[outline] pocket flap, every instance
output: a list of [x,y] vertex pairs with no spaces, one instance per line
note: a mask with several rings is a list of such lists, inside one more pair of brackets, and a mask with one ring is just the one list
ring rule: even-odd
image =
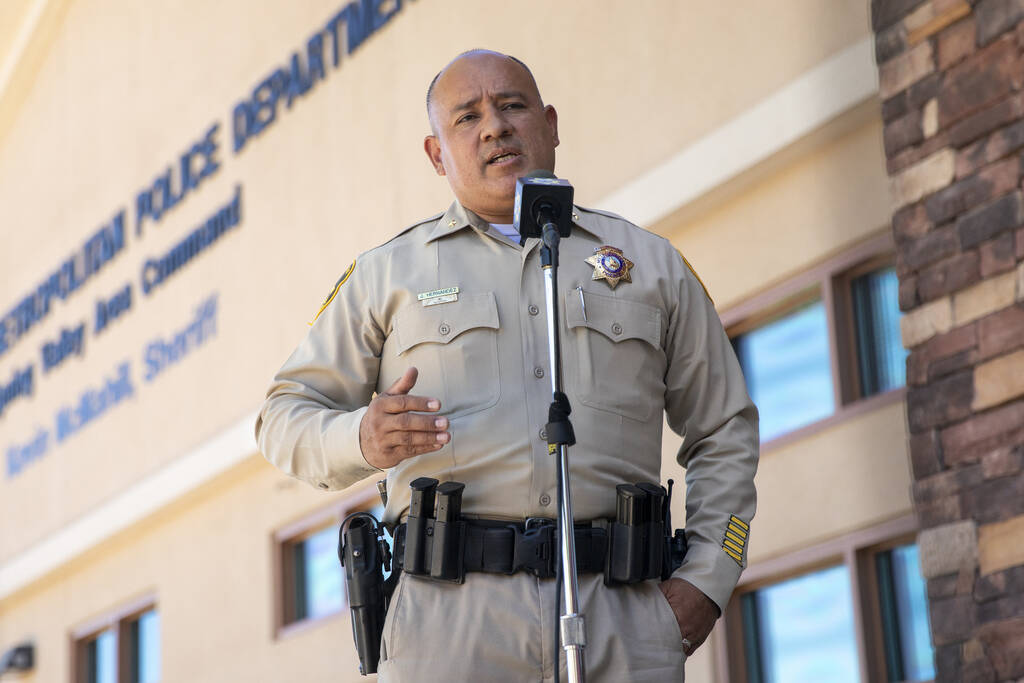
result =
[[428,342],[446,344],[468,330],[481,327],[499,329],[496,300],[492,291],[478,294],[459,294],[458,300],[454,302],[425,307],[419,302],[412,303],[402,308],[396,315],[394,330],[397,340],[397,354],[400,355],[418,344]]
[[590,292],[583,291],[586,313],[585,317],[579,290],[570,290],[565,297],[567,323],[569,328],[585,327],[599,332],[614,342],[620,342],[627,339],[637,339],[646,342],[656,349],[661,348],[662,318],[660,309],[643,303],[614,298]]

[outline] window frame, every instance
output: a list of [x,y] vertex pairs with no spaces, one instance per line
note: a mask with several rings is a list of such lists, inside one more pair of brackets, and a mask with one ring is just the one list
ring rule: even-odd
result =
[[815,571],[843,564],[849,572],[856,644],[861,679],[874,683],[885,683],[887,679],[884,633],[875,561],[876,555],[915,541],[919,526],[915,514],[908,514],[883,523],[752,565],[744,572],[724,613],[715,628],[715,658],[720,680],[729,683],[747,683],[745,624],[742,607],[742,596],[768,586]]
[[289,620],[296,612],[294,564],[289,556],[296,543],[303,541],[316,533],[332,526],[338,528],[348,514],[362,510],[369,510],[380,503],[380,496],[375,485],[375,479],[348,491],[330,503],[305,514],[278,529],[271,534],[272,587],[273,603],[272,638],[277,641],[347,614],[348,604],[346,594],[341,606],[337,611],[314,617]]
[[[116,653],[116,680],[120,683],[130,683],[129,671],[131,667],[131,624],[148,611],[153,610],[159,611],[155,593],[147,593],[99,616],[89,620],[72,629],[69,635],[72,664],[70,669],[73,683],[84,683],[88,680],[86,667],[88,660],[86,649],[101,633],[109,629],[113,631]],[[161,649],[163,640],[163,632],[161,627]]]
[[890,228],[885,228],[863,240],[824,260],[807,270],[768,287],[745,300],[722,311],[720,319],[730,339],[777,319],[813,300],[820,299],[825,309],[834,403],[835,409],[830,415],[761,443],[762,453],[793,443],[837,424],[904,399],[907,388],[902,386],[867,397],[861,396],[850,282],[857,276],[895,264],[895,243]]

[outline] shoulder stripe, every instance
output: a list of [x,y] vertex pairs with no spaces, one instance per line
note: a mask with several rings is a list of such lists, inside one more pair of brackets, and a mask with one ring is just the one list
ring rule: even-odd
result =
[[695,277],[709,300],[714,306],[714,302],[705,284],[689,262],[679,249],[675,249],[685,265]]
[[311,326],[315,323],[319,316],[333,300],[342,286],[351,275],[356,264],[355,259],[339,279],[330,293],[321,306],[313,320],[308,324]]

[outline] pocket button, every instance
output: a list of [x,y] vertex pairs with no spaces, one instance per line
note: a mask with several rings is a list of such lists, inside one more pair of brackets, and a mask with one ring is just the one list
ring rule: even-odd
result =
[[535,305],[534,304],[530,304],[528,308],[528,310],[529,314],[534,316],[538,315],[539,312],[539,308]]
[[438,328],[441,335],[448,335],[451,330],[450,326],[446,323],[442,323]]
[[539,367],[535,367],[534,370],[534,374],[536,378],[543,378],[544,376],[544,372],[543,368]]
[[611,327],[612,332],[616,335],[621,335],[623,330],[622,327],[618,322],[614,322]]

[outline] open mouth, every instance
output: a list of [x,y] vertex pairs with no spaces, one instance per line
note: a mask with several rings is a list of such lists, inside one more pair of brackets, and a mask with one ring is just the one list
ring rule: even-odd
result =
[[519,153],[512,151],[501,151],[492,156],[488,161],[488,165],[499,165],[510,162],[519,157]]

